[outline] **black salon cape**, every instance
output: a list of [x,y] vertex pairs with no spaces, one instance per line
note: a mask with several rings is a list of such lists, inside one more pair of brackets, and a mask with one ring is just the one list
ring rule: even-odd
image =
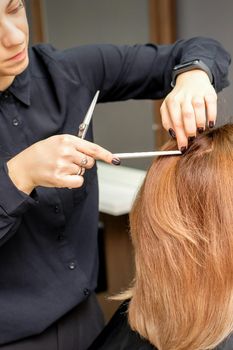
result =
[[156,350],[158,349],[148,343],[145,339],[141,338],[139,334],[131,330],[127,320],[127,313],[128,305],[129,301],[125,301],[119,308],[114,315],[110,321],[88,350],[150,350]]
[[[110,321],[101,333],[94,342],[87,350],[159,350],[144,339],[137,333],[131,330],[127,320],[127,310],[129,301],[125,301],[119,308],[114,315]],[[233,335],[226,340],[217,346],[214,350],[233,350]]]

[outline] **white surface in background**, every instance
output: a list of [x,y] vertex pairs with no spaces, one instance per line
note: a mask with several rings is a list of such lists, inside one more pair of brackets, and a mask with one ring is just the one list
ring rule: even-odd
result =
[[112,215],[117,216],[129,213],[136,195],[144,179],[146,172],[142,170],[121,166],[115,166],[106,164],[101,162],[97,162],[98,169],[99,187],[99,210],[100,212]]

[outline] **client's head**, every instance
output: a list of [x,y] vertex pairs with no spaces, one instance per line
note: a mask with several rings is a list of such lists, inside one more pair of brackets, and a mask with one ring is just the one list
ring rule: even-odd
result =
[[[135,251],[136,271],[135,281],[132,290],[132,297],[129,308],[129,319],[131,326],[161,350],[197,350],[212,349],[226,337],[233,329],[233,125],[227,125],[201,135],[196,139],[185,154],[181,156],[160,157],[154,160],[136,200],[130,216],[131,233]],[[164,149],[176,149],[175,141],[165,145]]]

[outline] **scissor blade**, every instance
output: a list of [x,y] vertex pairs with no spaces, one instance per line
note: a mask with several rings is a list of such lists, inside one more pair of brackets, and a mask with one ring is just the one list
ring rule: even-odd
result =
[[91,120],[94,110],[95,106],[97,102],[100,91],[98,90],[95,95],[92,101],[86,114],[82,123],[79,127],[79,132],[78,136],[83,139],[85,136]]
[[95,95],[87,112],[83,121],[83,123],[87,124],[88,126],[90,122],[92,117],[95,106],[97,102],[100,91],[98,90]]
[[171,151],[159,151],[145,152],[141,152],[123,153],[119,153],[113,155],[118,158],[123,159],[138,158],[142,158],[160,156],[178,155],[182,155],[182,152],[178,150],[173,150]]

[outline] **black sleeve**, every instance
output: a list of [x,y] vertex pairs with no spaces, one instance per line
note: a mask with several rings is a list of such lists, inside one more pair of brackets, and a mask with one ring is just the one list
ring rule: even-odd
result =
[[0,216],[0,245],[4,244],[17,230],[21,222],[22,216],[25,211],[27,211],[30,206],[34,205],[36,201],[36,196],[33,200],[33,194],[29,196],[17,189],[17,188],[13,183],[8,175],[8,172],[6,162],[0,161]]
[[74,80],[76,77],[94,93],[99,89],[101,92],[99,102],[106,102],[131,99],[159,99],[165,97],[171,89],[172,69],[177,64],[196,59],[201,59],[210,69],[214,78],[214,86],[217,92],[229,85],[227,78],[229,65],[231,60],[229,53],[222,47],[220,43],[213,39],[198,37],[187,40],[180,40],[170,45],[157,45],[153,44],[129,46],[99,45],[80,46],[80,47],[66,50],[63,62],[65,70],[73,75]]

